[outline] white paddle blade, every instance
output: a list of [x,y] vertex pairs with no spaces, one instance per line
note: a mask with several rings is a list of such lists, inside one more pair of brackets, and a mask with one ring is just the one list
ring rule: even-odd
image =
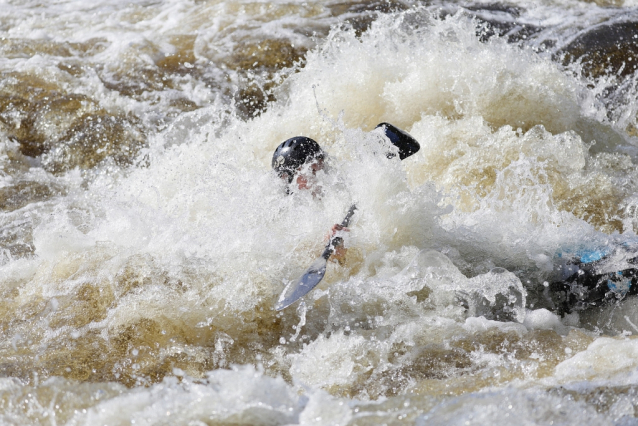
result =
[[326,269],[327,261],[322,257],[318,257],[313,263],[297,281],[289,283],[281,294],[275,308],[278,312],[294,303],[309,292],[323,279]]

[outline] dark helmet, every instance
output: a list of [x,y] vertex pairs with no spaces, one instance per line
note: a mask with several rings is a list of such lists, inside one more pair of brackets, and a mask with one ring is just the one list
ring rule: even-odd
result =
[[272,168],[282,177],[287,173],[289,182],[292,181],[294,174],[298,168],[307,162],[313,159],[323,159],[325,154],[317,142],[310,138],[301,136],[297,136],[289,139],[280,144],[274,152],[272,160]]

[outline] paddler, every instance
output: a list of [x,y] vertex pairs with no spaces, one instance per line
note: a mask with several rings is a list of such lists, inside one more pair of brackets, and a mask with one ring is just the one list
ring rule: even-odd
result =
[[[281,179],[285,180],[288,185],[287,193],[291,193],[291,188],[301,190],[311,190],[314,196],[320,195],[320,190],[316,184],[316,176],[317,172],[324,169],[325,154],[317,142],[308,137],[300,136],[296,136],[285,141],[278,146],[273,155],[272,162],[272,167]],[[342,265],[345,261],[345,257],[347,250],[342,243],[336,246],[331,259]],[[326,241],[340,231],[350,231],[339,224],[334,224],[326,238]]]
[[[307,137],[299,136],[287,140],[278,146],[273,155],[272,166],[279,177],[285,180],[288,186],[287,194],[299,190],[311,190],[314,197],[320,195],[320,188],[315,183],[317,172],[324,169],[325,154],[317,142]],[[331,258],[342,264],[345,259],[346,251],[342,244],[342,238],[334,234],[339,231],[345,230],[357,208],[356,204],[352,204],[342,223],[334,225],[327,237],[328,242],[320,256],[315,260],[297,280],[291,281],[284,289],[275,305],[277,311],[284,309],[296,302],[307,294],[323,279],[326,269],[326,263]],[[381,129],[387,138],[396,149],[392,149],[386,152],[386,157],[391,158],[397,155],[402,160],[417,152],[420,148],[419,144],[413,137],[392,125],[388,123],[381,123],[376,127]]]
[[[301,136],[296,136],[281,143],[276,149],[272,158],[272,167],[279,177],[287,183],[287,194],[299,190],[310,190],[314,196],[321,196],[320,189],[316,183],[317,172],[324,170],[326,155],[318,143],[309,137]],[[398,150],[398,155],[401,160],[417,152],[420,148],[418,142],[410,135],[391,124],[384,122],[377,125],[375,129],[381,129],[388,139]],[[345,261],[346,249],[340,244],[335,247],[335,251],[331,258],[341,264]],[[338,231],[348,231],[348,229],[339,224],[334,224],[326,239],[332,238]],[[387,152],[386,157],[391,158],[397,155],[395,152]]]

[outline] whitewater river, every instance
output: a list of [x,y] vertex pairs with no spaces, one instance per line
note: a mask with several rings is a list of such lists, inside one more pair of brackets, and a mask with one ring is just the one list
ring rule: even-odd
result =
[[[139,0],[0,0],[0,424],[5,425],[585,425],[638,425],[638,296],[619,297],[605,304],[564,306],[556,284],[556,267],[568,255],[593,247],[629,247],[638,240],[638,7],[635,0],[452,1],[366,0]],[[271,168],[272,151],[285,139],[298,135],[313,137],[328,153],[327,168],[317,174],[315,191],[288,192]],[[277,313],[273,308],[285,285],[299,276],[323,250],[325,235],[354,202],[358,207],[345,236],[348,252],[344,264],[330,262],[323,282],[298,303]],[[421,143],[421,151],[403,161],[379,155],[389,142],[374,127],[385,120],[405,130]]]

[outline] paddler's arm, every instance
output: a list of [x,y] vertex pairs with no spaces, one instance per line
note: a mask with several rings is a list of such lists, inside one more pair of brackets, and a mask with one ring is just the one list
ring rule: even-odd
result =
[[[343,242],[335,247],[334,252],[330,258],[330,260],[337,263],[341,266],[345,265],[347,250],[348,249],[344,247]],[[339,224],[334,224],[331,230],[326,237],[326,241],[333,237],[337,232],[342,231],[349,232],[349,229]]]

